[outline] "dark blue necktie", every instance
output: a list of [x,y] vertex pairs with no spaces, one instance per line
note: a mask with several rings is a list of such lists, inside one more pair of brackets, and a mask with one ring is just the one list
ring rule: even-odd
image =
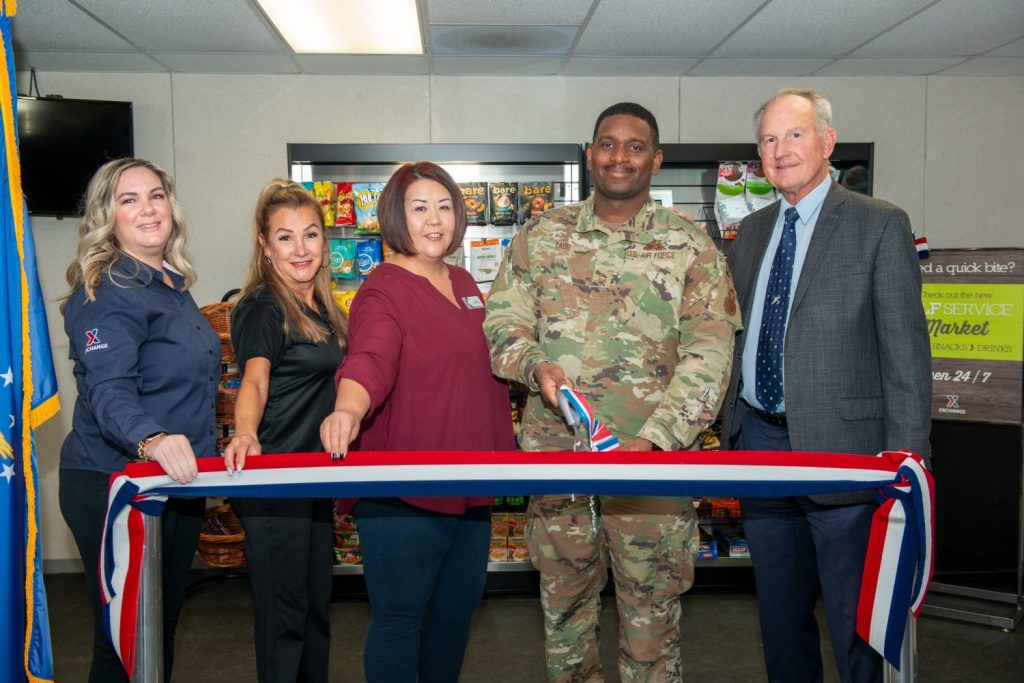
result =
[[796,209],[791,207],[786,210],[782,235],[771,268],[765,298],[757,349],[755,394],[758,401],[768,413],[776,413],[783,400],[783,352],[796,246],[795,224],[799,217]]

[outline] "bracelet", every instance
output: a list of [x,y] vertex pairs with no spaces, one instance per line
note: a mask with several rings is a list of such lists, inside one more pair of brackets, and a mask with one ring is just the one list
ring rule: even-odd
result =
[[145,452],[146,447],[153,441],[164,436],[168,436],[168,432],[160,431],[143,438],[138,444],[137,453],[137,462],[147,462],[149,459]]

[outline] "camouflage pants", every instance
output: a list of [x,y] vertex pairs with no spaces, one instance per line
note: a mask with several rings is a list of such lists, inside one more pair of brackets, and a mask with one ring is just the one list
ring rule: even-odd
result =
[[597,634],[601,592],[607,580],[607,566],[610,558],[619,616],[619,670],[621,682],[677,682],[682,680],[679,634],[680,596],[692,586],[698,536],[696,516],[689,498],[667,498],[575,495],[551,495],[531,498],[527,526],[527,541],[532,562],[541,575],[541,603],[543,609],[548,680],[554,683],[588,683],[604,681],[598,650]]

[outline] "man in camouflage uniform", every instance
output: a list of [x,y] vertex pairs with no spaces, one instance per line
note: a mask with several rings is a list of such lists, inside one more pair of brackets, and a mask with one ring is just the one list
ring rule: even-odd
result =
[[[605,110],[598,119],[587,161],[594,178],[595,194],[585,202],[556,209],[528,222],[513,240],[489,294],[485,325],[495,374],[527,384],[531,391],[522,422],[520,445],[526,451],[573,450],[574,437],[555,405],[557,388],[564,383],[579,390],[627,450],[690,449],[702,428],[714,420],[729,378],[734,334],[740,324],[732,281],[722,256],[704,233],[649,198],[650,182],[662,163],[656,121],[649,111],[633,103],[622,103]],[[610,556],[619,613],[620,676],[623,681],[680,681],[681,675],[679,633],[680,595],[691,587],[698,532],[690,498],[565,495],[532,497],[526,534],[531,558],[541,575],[541,600],[544,613],[548,679],[559,682],[603,681],[597,646],[598,614]]]

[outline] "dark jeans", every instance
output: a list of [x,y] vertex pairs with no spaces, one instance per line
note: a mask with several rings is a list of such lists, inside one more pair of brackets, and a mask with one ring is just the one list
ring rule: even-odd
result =
[[263,683],[326,683],[328,679],[330,628],[330,604],[333,586],[333,544],[332,501],[328,499],[298,499],[232,498],[231,503],[245,530],[246,559],[253,599],[254,635],[258,680]]
[[[88,679],[90,683],[126,683],[129,679],[105,631],[103,618],[98,568],[101,540],[106,510],[109,475],[101,472],[61,468],[59,475],[59,501],[62,514],[73,535],[83,562],[86,588],[93,614],[93,657]],[[174,634],[180,612],[183,606],[189,578],[189,570],[195,554],[202,523],[205,498],[189,499],[168,499],[162,518],[164,681],[171,681]]]
[[364,575],[372,611],[364,654],[365,675],[368,683],[414,683],[418,680],[422,683],[455,683],[458,679],[468,639],[471,617],[482,596],[485,582],[490,532],[490,507],[484,506],[471,508],[463,515],[447,515],[423,510],[394,499],[361,499],[354,509],[363,557]]

